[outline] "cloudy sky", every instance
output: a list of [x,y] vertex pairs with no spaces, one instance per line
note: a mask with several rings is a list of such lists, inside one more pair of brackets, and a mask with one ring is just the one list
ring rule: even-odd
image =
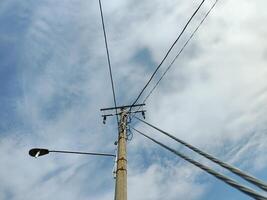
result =
[[[106,152],[113,153],[115,149],[116,132],[115,119],[108,118],[106,126],[102,124],[100,108],[113,106],[112,96],[98,4],[98,0],[1,0],[0,5],[0,133],[0,200],[45,200],[49,199],[64,200],[102,200],[113,199],[114,191],[114,180],[112,176],[114,159],[73,155],[51,155],[37,159],[28,156],[28,150],[33,147],[43,147],[60,150]],[[262,179],[267,181],[267,28],[267,2],[263,0],[221,0],[201,27],[196,35],[147,102],[147,121],[208,152]],[[131,104],[187,21],[201,0],[190,1],[182,0],[103,0],[103,6],[118,104]],[[199,200],[245,200],[249,198],[140,136],[135,133],[132,141],[128,143],[128,199],[139,200],[174,200],[178,199]],[[180,151],[247,185],[247,183],[211,163],[140,123],[132,122],[134,126]],[[203,7],[173,50],[156,77],[158,79],[215,0],[206,0]]]

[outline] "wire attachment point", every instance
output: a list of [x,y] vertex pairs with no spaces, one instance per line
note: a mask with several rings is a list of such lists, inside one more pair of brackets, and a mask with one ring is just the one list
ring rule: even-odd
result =
[[106,124],[107,116],[105,114],[103,117],[103,124]]
[[142,111],[142,115],[144,119],[146,118],[145,115],[145,111]]

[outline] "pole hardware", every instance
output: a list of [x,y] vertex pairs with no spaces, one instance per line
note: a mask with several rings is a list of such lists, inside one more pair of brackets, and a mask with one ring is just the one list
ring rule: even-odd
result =
[[[127,105],[114,107],[104,108],[100,109],[101,113],[102,112],[104,113],[101,115],[103,118],[103,124],[107,124],[106,123],[108,117],[117,116],[121,116],[121,115],[123,111],[129,115],[134,113],[141,113],[143,118],[145,119],[145,114],[146,110],[140,110],[141,107],[145,106],[144,102],[143,104],[137,104],[133,106],[131,105]],[[136,108],[138,107],[138,109],[136,110],[133,109]],[[120,110],[118,113],[117,110]],[[128,120],[128,115],[127,117]],[[130,121],[129,119],[128,121]]]

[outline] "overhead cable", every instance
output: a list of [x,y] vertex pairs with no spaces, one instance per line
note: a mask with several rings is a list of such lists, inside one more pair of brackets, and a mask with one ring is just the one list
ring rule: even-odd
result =
[[119,121],[117,108],[116,97],[115,91],[114,82],[113,78],[111,65],[109,52],[107,38],[105,27],[103,12],[102,7],[101,0],[99,0],[99,6],[101,15],[101,19],[103,31],[105,43],[107,58],[109,70],[109,73],[111,82],[113,98],[114,103],[115,107],[117,123],[118,128],[119,126]]
[[[175,57],[166,69],[160,78],[145,98],[143,102],[144,104],[147,100],[152,94],[156,88],[162,80],[163,78],[169,70],[173,65],[174,63],[179,57],[184,50],[185,48],[189,43],[200,27],[206,19],[215,6],[219,0],[216,0],[214,3],[205,15],[203,19],[201,20],[199,24],[191,34],[190,36],[184,44],[183,46]],[[132,117],[133,118],[135,117],[135,113]],[[140,106],[139,106],[138,110],[142,107]]]
[[169,70],[173,65],[174,63],[178,58],[184,50],[185,48],[196,33],[200,27],[206,19],[215,6],[219,0],[216,0],[212,6],[208,11],[204,17],[200,22],[198,26],[196,28],[192,33],[188,39],[184,44],[182,48],[180,50],[176,56],[172,61],[164,72],[163,74],[151,90],[145,98],[143,102],[144,104],[159,84],[163,78]]
[[170,134],[151,124],[137,117],[135,117],[135,118],[153,128],[157,130],[167,136],[173,139],[179,143],[187,147],[197,153],[212,161],[216,163],[222,167],[241,177],[247,181],[266,191],[267,191],[267,184],[260,180],[244,172],[237,168],[226,163],[211,155],[207,153],[206,153],[198,148],[197,148],[182,140]]
[[214,176],[218,179],[224,182],[234,188],[251,197],[257,200],[267,200],[267,198],[250,188],[241,184],[230,178],[220,173],[219,173],[212,169],[190,158],[176,150],[169,147],[160,142],[137,130],[133,128],[131,128],[140,134],[166,149],[183,159],[196,166],[200,168],[210,174]]
[[152,80],[155,75],[162,65],[175,45],[181,37],[187,28],[189,24],[194,17],[197,13],[205,1],[206,0],[202,0],[202,2],[200,4],[194,12],[190,18],[187,22],[186,24],[177,38],[171,46],[162,60],[155,70],[150,78],[141,91],[135,100],[130,108],[130,112],[132,107],[132,106],[136,104],[143,93],[149,84]]

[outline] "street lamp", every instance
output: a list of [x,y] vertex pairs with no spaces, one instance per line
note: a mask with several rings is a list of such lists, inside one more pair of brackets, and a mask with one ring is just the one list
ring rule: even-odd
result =
[[39,157],[53,152],[54,153],[61,153],[78,154],[88,155],[103,156],[112,157],[116,157],[116,155],[112,154],[104,153],[100,153],[84,152],[68,151],[49,150],[48,149],[38,148],[34,148],[30,150],[29,151],[29,155],[33,157],[37,158]]

